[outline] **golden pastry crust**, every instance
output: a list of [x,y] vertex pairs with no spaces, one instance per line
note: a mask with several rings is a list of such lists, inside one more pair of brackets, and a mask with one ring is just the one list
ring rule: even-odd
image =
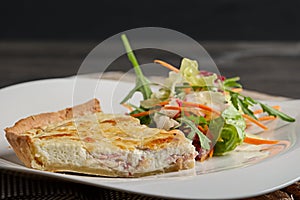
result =
[[19,159],[28,167],[32,167],[31,163],[34,159],[32,147],[32,140],[30,135],[23,134],[28,130],[40,127],[59,122],[76,117],[82,116],[88,114],[99,112],[101,112],[99,101],[97,99],[93,99],[80,105],[55,112],[44,113],[27,117],[27,118],[22,119],[15,123],[14,126],[5,129],[7,139],[10,144],[14,150]]

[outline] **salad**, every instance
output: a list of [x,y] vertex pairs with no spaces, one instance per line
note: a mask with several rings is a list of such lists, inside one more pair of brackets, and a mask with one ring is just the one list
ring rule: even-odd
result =
[[[270,106],[248,97],[241,94],[242,86],[239,82],[239,77],[229,78],[205,71],[199,70],[197,61],[186,58],[182,59],[179,69],[161,60],[154,60],[154,62],[170,69],[169,75],[165,80],[164,84],[150,82],[144,75],[132,50],[126,35],[121,36],[129,59],[132,64],[136,74],[136,85],[122,101],[121,103],[130,110],[129,114],[134,117],[138,118],[142,124],[167,130],[178,129],[182,131],[187,138],[191,140],[199,154],[196,159],[202,161],[210,157],[222,155],[234,150],[238,146],[244,143],[257,145],[264,144],[275,144],[280,141],[260,138],[247,135],[246,128],[253,125],[258,126],[265,131],[269,128],[262,123],[264,120],[273,120],[278,118],[288,122],[294,122],[295,119],[280,111],[280,106]],[[136,92],[140,92],[144,98],[139,105],[134,105],[128,102]],[[157,86],[159,89],[155,91],[150,86]],[[255,105],[260,107],[260,109],[254,110],[252,109]]]

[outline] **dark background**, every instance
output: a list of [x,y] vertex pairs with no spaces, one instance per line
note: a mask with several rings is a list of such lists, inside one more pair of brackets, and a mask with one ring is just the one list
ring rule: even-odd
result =
[[125,30],[138,27],[149,26],[155,26],[168,28],[177,30],[199,40],[276,40],[283,41],[299,40],[300,32],[299,19],[300,21],[300,2],[296,0],[279,1],[269,0],[249,0],[243,1],[237,0],[193,1],[173,1],[169,0],[159,1],[111,1],[107,0],[97,1],[37,1],[28,0],[24,1],[1,1],[0,14],[1,29],[0,34],[1,39],[60,39],[64,40],[77,39],[91,39],[100,40]]
[[[107,1],[28,1],[0,1],[0,88],[14,84],[26,81],[75,75],[86,55],[98,44],[110,36],[129,29],[148,26],[170,28],[181,32],[199,41],[213,58],[224,76],[241,76],[241,81],[245,88],[271,94],[296,98],[300,98],[300,78],[300,46],[298,42],[300,38],[300,1],[245,0],[183,1]],[[126,71],[131,67],[129,61],[124,57],[108,69],[115,71]],[[138,55],[141,62],[150,61],[153,55],[148,53]],[[175,65],[179,65],[180,60],[176,57],[168,56],[165,59]]]

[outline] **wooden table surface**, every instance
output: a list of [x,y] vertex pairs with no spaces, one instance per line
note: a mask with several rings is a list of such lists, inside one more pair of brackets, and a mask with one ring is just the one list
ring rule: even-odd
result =
[[[245,88],[277,96],[284,96],[292,98],[300,98],[300,91],[298,88],[300,84],[300,43],[252,42],[200,42],[212,57],[220,70],[221,74],[229,77],[234,76],[241,76],[241,82]],[[6,41],[0,41],[0,88],[6,86],[17,83],[32,80],[47,78],[70,76],[76,74],[80,66],[84,59],[93,48],[98,45],[101,41]],[[180,58],[166,52],[145,50],[137,53],[140,63],[152,62],[156,58],[164,59],[175,65],[179,65]],[[112,71],[128,71],[131,67],[126,56],[123,56],[113,63],[107,70]],[[114,48],[109,48],[107,53],[114,53]],[[187,53],[194,50],[186,47]],[[102,59],[100,54],[99,60]]]
[[[284,100],[282,97],[291,98],[300,98],[300,91],[298,88],[300,85],[300,43],[251,42],[202,42],[202,44],[212,57],[218,66],[222,75],[229,76],[241,76],[241,81],[245,88],[270,95],[272,96],[265,96],[274,100],[273,96],[281,96],[276,100]],[[0,41],[0,88],[14,84],[27,81],[48,78],[72,76],[76,74],[81,64],[85,57],[100,41]],[[298,182],[290,186],[266,195],[250,198],[248,200],[257,199],[261,200],[266,199],[300,199],[300,183]],[[179,58],[171,54],[164,52],[155,52],[147,50],[142,52],[138,52],[137,55],[141,63],[151,62],[157,56],[174,64],[179,64]],[[130,69],[130,64],[125,56],[118,58],[109,68],[108,71],[126,71]]]

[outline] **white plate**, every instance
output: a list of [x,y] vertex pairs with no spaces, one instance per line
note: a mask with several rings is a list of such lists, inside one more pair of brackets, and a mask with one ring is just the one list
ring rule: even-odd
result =
[[[0,136],[0,168],[4,168],[43,175],[71,181],[103,187],[156,196],[187,199],[215,199],[238,198],[248,197],[262,194],[270,192],[291,184],[299,179],[300,175],[299,164],[300,166],[300,125],[299,121],[300,105],[300,101],[277,102],[285,112],[297,118],[297,122],[289,124],[285,126],[279,121],[272,122],[271,127],[279,127],[274,131],[270,131],[262,133],[262,137],[267,137],[271,139],[279,139],[287,141],[279,145],[267,146],[260,150],[251,146],[246,146],[226,156],[220,157],[215,157],[202,163],[198,163],[195,169],[162,175],[152,176],[141,178],[109,178],[53,173],[35,170],[26,168],[17,158],[7,142],[4,135],[4,130]],[[45,112],[54,111],[77,104],[82,103],[94,97],[101,99],[101,105],[105,112],[121,113],[126,111],[119,104],[121,98],[125,96],[130,89],[133,88],[133,84],[122,82],[104,80],[98,81],[90,79],[82,79],[71,78],[67,79],[53,79],[31,82],[17,85],[6,88],[0,90],[0,129],[10,126],[19,119],[34,114]]]

